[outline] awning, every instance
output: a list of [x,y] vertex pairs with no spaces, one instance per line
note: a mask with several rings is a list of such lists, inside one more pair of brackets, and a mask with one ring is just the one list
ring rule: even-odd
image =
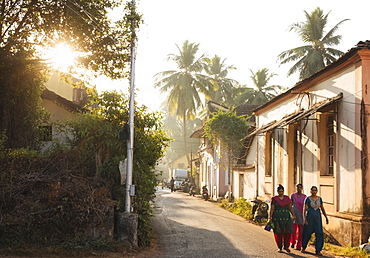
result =
[[277,121],[275,120],[259,128],[257,128],[248,135],[247,134],[246,138],[255,135],[260,134],[274,129],[279,126],[282,127],[286,125],[291,124],[302,119],[306,117],[308,117],[315,113],[320,109],[337,101],[343,97],[343,93],[341,93],[331,98],[326,99],[315,104],[310,108],[306,110],[304,109],[295,112],[285,116],[280,120]]

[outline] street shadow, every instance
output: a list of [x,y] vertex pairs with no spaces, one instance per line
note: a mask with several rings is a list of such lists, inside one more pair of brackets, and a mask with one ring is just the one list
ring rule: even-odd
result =
[[161,252],[156,257],[170,258],[179,257],[200,257],[204,258],[213,257],[246,257],[246,255],[239,250],[226,238],[219,232],[185,225],[161,216],[152,217],[152,224],[155,234],[157,237],[157,245],[161,247]]

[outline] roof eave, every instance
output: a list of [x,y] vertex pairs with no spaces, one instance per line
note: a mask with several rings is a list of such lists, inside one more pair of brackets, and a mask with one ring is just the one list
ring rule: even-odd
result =
[[254,109],[253,111],[255,115],[262,113],[268,109],[272,105],[276,105],[290,98],[292,94],[300,93],[305,90],[325,80],[329,77],[332,76],[340,71],[344,68],[352,65],[361,58],[356,53],[363,47],[356,47],[351,49],[337,60],[309,77],[303,80],[298,82],[291,88],[279,95],[262,105]]

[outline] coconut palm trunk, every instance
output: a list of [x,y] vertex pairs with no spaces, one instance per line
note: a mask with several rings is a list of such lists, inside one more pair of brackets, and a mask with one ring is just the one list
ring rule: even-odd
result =
[[188,148],[187,143],[187,136],[186,127],[187,129],[186,125],[187,121],[186,117],[186,113],[184,110],[183,117],[183,133],[184,147],[185,153],[187,160],[187,161],[190,166],[190,161],[191,163],[189,156]]

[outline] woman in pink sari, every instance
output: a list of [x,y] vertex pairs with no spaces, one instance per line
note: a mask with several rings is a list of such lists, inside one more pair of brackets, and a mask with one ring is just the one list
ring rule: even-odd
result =
[[306,195],[302,193],[303,187],[300,183],[296,185],[297,192],[291,195],[292,205],[293,210],[296,217],[292,227],[293,232],[291,235],[291,246],[293,249],[296,245],[296,250],[300,250],[302,246],[302,236],[304,220],[303,219],[303,212],[304,204],[306,197]]

